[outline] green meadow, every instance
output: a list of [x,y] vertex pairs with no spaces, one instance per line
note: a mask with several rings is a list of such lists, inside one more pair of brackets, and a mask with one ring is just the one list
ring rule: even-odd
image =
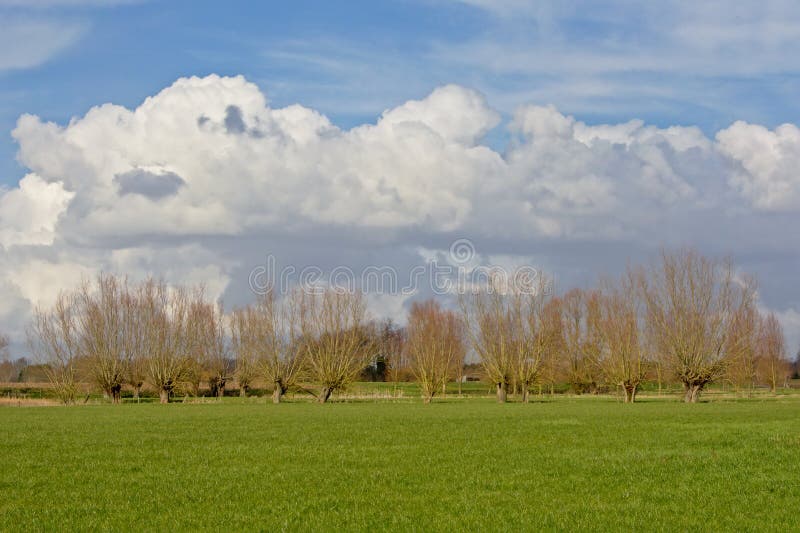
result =
[[718,401],[687,405],[671,399],[645,398],[638,404],[624,405],[608,397],[567,397],[501,405],[484,398],[450,399],[424,406],[418,400],[339,402],[323,405],[300,401],[271,405],[264,400],[231,398],[203,403],[88,405],[68,407],[0,407],[0,530],[210,530],[391,531],[626,530],[793,530],[800,522],[800,398],[790,396],[752,400]]

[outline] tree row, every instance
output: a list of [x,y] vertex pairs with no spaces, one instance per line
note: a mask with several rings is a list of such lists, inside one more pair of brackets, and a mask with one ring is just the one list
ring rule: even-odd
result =
[[225,312],[219,302],[210,301],[201,287],[173,287],[152,278],[135,284],[114,275],[103,275],[71,292],[61,294],[52,308],[38,309],[27,333],[32,354],[43,363],[58,397],[67,404],[76,400],[80,383],[89,380],[113,402],[120,403],[123,387],[130,387],[137,399],[145,385],[156,392],[165,404],[180,386],[197,392],[203,383],[217,397],[234,382],[243,396],[255,381],[267,381],[277,404],[288,391],[304,390],[323,403],[346,388],[368,368],[381,365],[395,380],[404,375],[418,381],[424,402],[430,402],[450,381],[463,379],[465,361],[478,361],[501,403],[515,390],[527,403],[531,389],[568,383],[575,393],[590,393],[611,388],[619,391],[626,402],[633,402],[645,380],[682,384],[687,402],[696,402],[707,385],[724,379],[744,388],[766,383],[774,392],[789,373],[783,333],[776,316],[759,311],[755,279],[737,274],[730,262],[710,259],[690,250],[664,253],[650,265],[629,268],[621,278],[601,280],[596,287],[555,294],[549,280],[541,277],[516,285],[491,277],[485,285],[460,291],[457,308],[450,309],[433,300],[411,304],[404,327],[369,319],[364,294],[332,288],[297,289],[280,297],[269,294],[244,307]]

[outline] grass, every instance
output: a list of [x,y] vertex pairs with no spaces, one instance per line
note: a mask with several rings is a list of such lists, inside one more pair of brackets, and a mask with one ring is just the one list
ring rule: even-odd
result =
[[800,522],[800,399],[789,397],[765,401],[716,402],[686,405],[673,401],[649,400],[626,406],[605,398],[561,398],[540,403],[497,405],[485,399],[455,400],[427,406],[414,402],[371,402],[319,405],[303,402],[274,405],[255,400],[197,404],[0,408],[0,530],[328,530],[500,530],[523,529],[616,530],[791,530]]

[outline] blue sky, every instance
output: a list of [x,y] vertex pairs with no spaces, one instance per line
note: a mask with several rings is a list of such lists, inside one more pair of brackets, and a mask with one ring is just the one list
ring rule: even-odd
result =
[[[113,102],[132,108],[182,75],[242,74],[260,86],[275,106],[298,102],[322,111],[342,128],[375,119],[384,109],[424,95],[443,83],[458,83],[486,93],[492,105],[507,116],[519,103],[555,104],[560,110],[587,122],[620,122],[638,117],[654,125],[694,124],[710,135],[738,119],[769,125],[800,121],[798,62],[792,33],[779,23],[797,23],[797,11],[787,2],[736,2],[737,7],[711,1],[707,10],[685,2],[663,2],[663,9],[624,1],[591,2],[447,1],[357,1],[229,2],[167,1],[0,0],[1,25],[10,29],[40,24],[42,28],[0,44],[0,182],[13,185],[25,172],[14,160],[16,148],[9,133],[22,112],[62,123],[100,103]],[[500,147],[507,137],[502,126],[488,137],[487,143]],[[686,42],[705,34],[710,43],[700,51]]]

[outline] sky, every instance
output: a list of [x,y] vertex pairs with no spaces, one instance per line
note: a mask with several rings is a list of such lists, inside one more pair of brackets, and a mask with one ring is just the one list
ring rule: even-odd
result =
[[[202,283],[231,306],[251,299],[250,274],[272,256],[280,266],[348,267],[392,266],[402,277],[435,257],[447,263],[452,243],[467,238],[474,252],[469,265],[535,265],[565,286],[594,284],[600,274],[617,275],[631,262],[648,261],[663,247],[693,246],[713,256],[732,256],[741,270],[758,275],[760,306],[781,318],[793,354],[800,346],[800,286],[797,282],[800,209],[800,100],[800,6],[791,1],[688,2],[461,0],[237,2],[102,0],[0,0],[0,326],[20,347],[33,308],[51,303],[57,293],[102,270],[140,277],[155,273],[177,283]],[[401,319],[411,300],[431,296],[430,286],[415,293],[372,295],[373,313]]]

